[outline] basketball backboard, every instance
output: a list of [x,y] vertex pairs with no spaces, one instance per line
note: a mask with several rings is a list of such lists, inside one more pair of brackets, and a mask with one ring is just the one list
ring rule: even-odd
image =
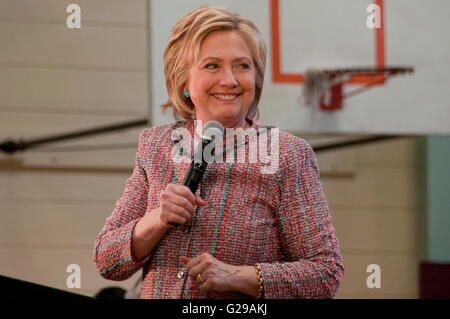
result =
[[[166,100],[166,94],[162,62],[162,55],[173,24],[186,13],[201,5],[208,4],[223,6],[251,19],[259,28],[268,46],[268,61],[264,87],[260,105],[260,121],[277,126],[284,130],[296,133],[377,134],[402,135],[448,135],[450,131],[450,91],[448,87],[450,83],[450,45],[447,40],[446,31],[450,26],[446,13],[450,11],[450,2],[443,0],[433,0],[425,2],[418,0],[270,0],[226,1],[175,0],[171,1],[151,1],[152,78],[154,94],[152,120],[154,124],[169,122],[171,118],[163,118],[159,106]],[[342,110],[334,112],[321,112],[315,115],[315,122],[311,121],[312,109],[299,105],[298,100],[301,95],[303,75],[311,68],[328,69],[358,67],[377,67],[402,65],[415,67],[415,74],[392,79],[345,100]],[[355,76],[343,90],[351,90],[369,81],[364,76]],[[374,15],[374,4],[380,9],[381,22],[379,28],[371,26],[368,22]]]
[[[282,55],[281,34],[281,24],[285,21],[281,17],[281,8],[283,0],[269,0],[270,4],[270,40],[271,56],[272,62],[271,67],[272,81],[275,83],[304,83],[305,71],[300,71],[297,73],[292,73],[283,69],[281,65],[283,59]],[[385,27],[384,18],[384,0],[374,0],[372,4],[367,4],[366,11],[373,13],[371,16],[375,15],[375,19],[379,19],[379,26],[373,28],[373,44],[372,61],[370,55],[364,60],[359,61],[371,66],[381,68],[385,68],[385,46],[384,31]],[[338,28],[331,29],[321,34],[319,28],[313,32],[317,32],[318,40],[322,39],[328,42],[330,38],[339,39],[340,33],[345,31]],[[348,84],[365,84],[372,81],[372,79],[362,76],[351,77]],[[348,57],[357,60],[357,49],[345,52]],[[326,11],[333,10],[333,8],[326,9],[329,1],[327,1],[322,7],[321,11],[325,9]],[[327,44],[315,47],[319,50],[327,48]],[[314,28],[314,22],[310,21],[309,27]],[[284,8],[284,10],[289,10],[289,8]],[[291,27],[286,26],[288,30]],[[365,33],[363,37],[368,36]],[[319,11],[317,16],[320,16]],[[367,18],[372,20],[372,17]],[[370,52],[370,46],[368,51]],[[328,59],[331,60],[330,56]]]

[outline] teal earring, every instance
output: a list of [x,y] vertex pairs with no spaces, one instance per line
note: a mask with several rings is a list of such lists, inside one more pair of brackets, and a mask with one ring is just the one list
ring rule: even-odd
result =
[[189,92],[186,88],[183,93],[186,98],[189,98]]

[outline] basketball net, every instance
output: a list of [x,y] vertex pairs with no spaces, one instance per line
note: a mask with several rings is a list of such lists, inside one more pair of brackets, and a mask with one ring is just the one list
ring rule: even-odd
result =
[[322,98],[325,104],[329,104],[329,102],[331,97],[330,88],[338,83],[342,83],[349,76],[345,75],[336,75],[324,70],[315,69],[311,69],[305,72],[302,95],[299,100],[300,105],[311,108],[310,130],[317,131],[317,119],[320,109],[321,100]]

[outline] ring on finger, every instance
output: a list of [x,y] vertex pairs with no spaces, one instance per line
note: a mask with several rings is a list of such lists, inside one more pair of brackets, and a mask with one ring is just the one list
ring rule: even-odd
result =
[[200,272],[196,277],[195,280],[196,281],[200,283],[203,283],[205,280],[202,276]]

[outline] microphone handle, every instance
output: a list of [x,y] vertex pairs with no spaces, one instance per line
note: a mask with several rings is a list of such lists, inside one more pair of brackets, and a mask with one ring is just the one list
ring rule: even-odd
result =
[[189,188],[194,195],[197,190],[199,184],[204,174],[208,164],[205,162],[199,163],[194,161],[191,162],[191,163],[185,178],[183,185]]
[[[203,156],[203,151],[206,146],[212,141],[203,138],[201,147],[198,148],[197,152],[201,151],[201,155],[197,153],[190,165],[187,173],[184,180],[183,185],[189,188],[194,195],[197,190],[199,185],[208,165]],[[168,222],[173,226],[179,226],[180,224],[173,222]],[[202,162],[197,162],[196,159],[200,157]]]

